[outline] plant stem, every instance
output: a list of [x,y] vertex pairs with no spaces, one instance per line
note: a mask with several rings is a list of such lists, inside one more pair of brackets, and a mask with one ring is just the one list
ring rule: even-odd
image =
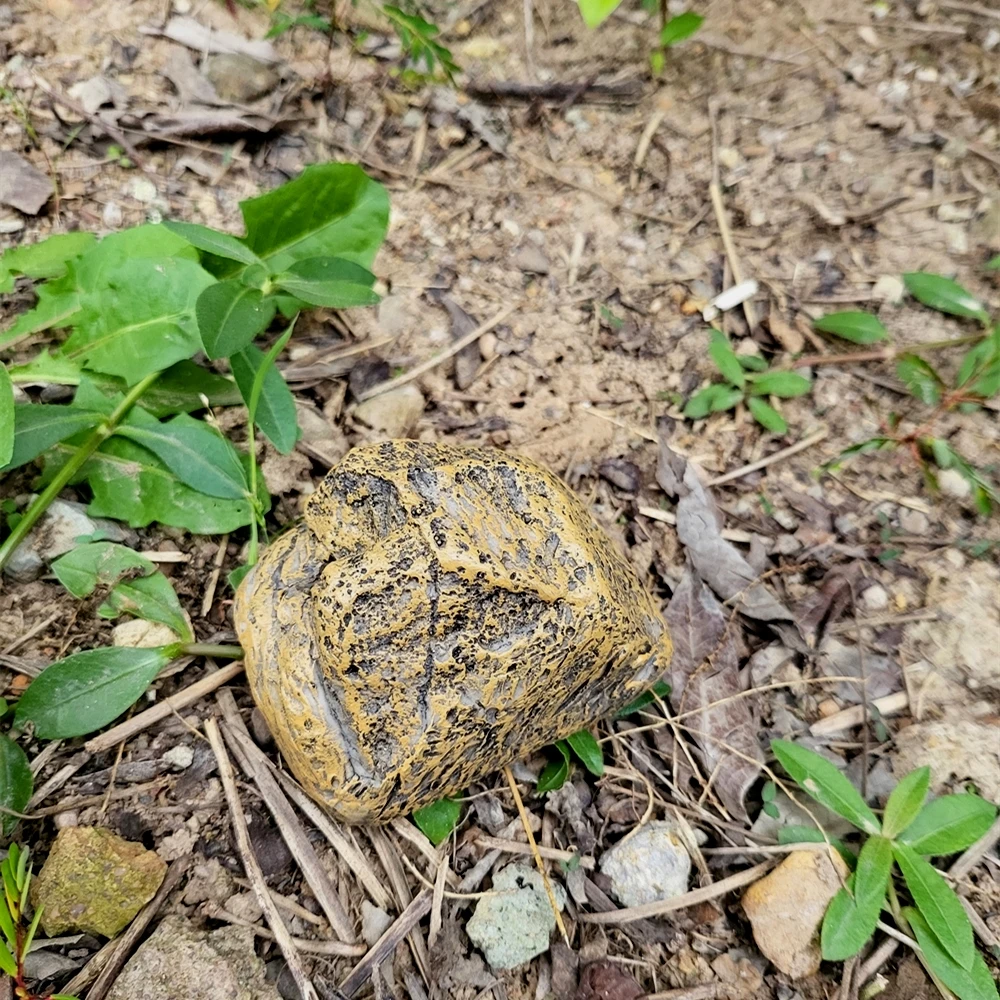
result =
[[144,378],[130,389],[128,393],[103,422],[94,428],[87,440],[83,442],[23,515],[0,547],[0,570],[7,563],[15,551],[53,501],[99,447],[114,434],[118,426],[161,373],[155,372]]
[[183,644],[182,655],[200,656],[208,656],[232,659],[243,658],[244,652],[241,646],[194,642]]
[[[819,365],[846,364],[870,361],[891,361],[901,352],[898,347],[888,346],[883,349],[850,353],[825,355],[821,354],[803,356],[793,361],[790,367],[809,367]],[[976,334],[962,337],[907,346],[901,353],[918,354],[962,346],[972,343],[978,343],[984,339],[985,334]]]

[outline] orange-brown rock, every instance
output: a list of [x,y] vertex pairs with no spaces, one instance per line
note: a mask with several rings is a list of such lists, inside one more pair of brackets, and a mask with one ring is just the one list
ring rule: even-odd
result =
[[526,460],[494,450],[392,440],[354,449],[329,473],[307,505],[304,521],[274,541],[236,594],[235,621],[253,694],[293,772],[311,795],[346,822],[381,822],[456,792],[503,765],[614,712],[655,681],[669,665],[670,643],[656,607],[618,551],[574,494],[554,475]]

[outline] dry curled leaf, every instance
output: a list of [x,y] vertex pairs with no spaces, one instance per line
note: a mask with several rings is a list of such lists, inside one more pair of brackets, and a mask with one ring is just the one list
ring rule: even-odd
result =
[[[435,280],[435,285],[428,287],[425,293],[427,298],[447,311],[451,324],[452,341],[458,341],[479,326],[479,321],[463,309],[438,283],[442,276],[438,276]],[[454,364],[455,384],[460,391],[468,388],[473,382],[482,360],[477,342],[468,345],[456,354]]]
[[35,215],[41,210],[53,191],[52,180],[17,153],[6,151],[0,151],[0,205],[8,205],[26,214]]
[[636,1000],[645,993],[634,979],[613,962],[602,961],[590,964],[582,970],[579,986],[575,995],[575,1000]]

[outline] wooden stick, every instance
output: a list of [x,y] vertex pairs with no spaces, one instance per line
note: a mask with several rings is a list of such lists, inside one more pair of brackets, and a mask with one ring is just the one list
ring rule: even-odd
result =
[[[810,734],[814,736],[824,736],[839,732],[862,724],[866,718],[865,705],[855,705],[820,720],[810,726]],[[909,704],[908,693],[901,691],[876,699],[871,704],[883,715],[893,715],[903,711]]]
[[813,446],[826,438],[829,432],[828,428],[824,427],[802,440],[796,443],[755,462],[743,466],[710,480],[706,485],[710,487],[718,486],[744,476],[781,461]]
[[493,329],[520,306],[520,302],[514,302],[505,307],[497,314],[454,342],[438,355],[418,365],[410,371],[398,377],[374,386],[361,395],[360,399],[364,401],[392,390],[416,379],[439,365],[478,339],[485,333]]
[[[292,937],[291,940],[299,951],[317,955],[337,957],[357,957],[365,953],[366,947],[363,943],[349,944],[331,940],[321,940]],[[274,935],[270,930],[226,910],[221,906],[210,902],[204,906],[205,915],[234,924],[250,927],[256,935],[268,940],[274,940]]]
[[241,674],[243,670],[243,661],[235,661],[220,669],[209,674],[196,683],[169,697],[141,713],[87,742],[84,748],[89,752],[95,754],[104,752],[117,745],[120,741],[128,739],[181,709],[187,707]]
[[264,914],[303,1000],[319,1000],[318,994],[306,973],[296,948],[276,906],[270,896],[263,873],[253,851],[246,819],[236,784],[232,765],[221,735],[217,721],[213,718],[207,718],[204,724],[205,731],[217,760],[219,775],[225,793],[237,846],[245,872],[251,883],[255,897]]
[[[476,843],[487,849],[494,849],[507,853],[526,855],[533,855],[530,845],[516,841],[483,835],[476,838]],[[570,863],[576,860],[582,869],[591,870],[595,868],[595,858],[588,856],[582,856],[574,852],[541,846],[537,846],[537,851],[542,858]]]

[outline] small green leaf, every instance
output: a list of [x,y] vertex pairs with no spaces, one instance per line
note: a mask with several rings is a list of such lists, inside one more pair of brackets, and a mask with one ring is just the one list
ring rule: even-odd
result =
[[819,331],[829,333],[848,341],[861,345],[868,345],[888,338],[888,332],[879,319],[871,313],[859,311],[843,311],[826,315],[814,321],[814,326]]
[[582,730],[567,737],[566,741],[572,750],[592,775],[601,776],[604,772],[604,765],[603,754],[600,745],[590,731]]
[[717,412],[730,409],[743,399],[743,391],[724,383],[713,383],[695,394],[690,398],[683,411],[685,417],[689,419],[700,419],[706,416],[711,412]]
[[6,367],[0,362],[0,468],[6,466],[11,460],[14,448],[15,407],[12,384]]
[[[272,364],[264,375],[263,387],[258,402],[254,422],[280,453],[288,455],[294,447],[299,435],[295,400],[281,374]],[[256,374],[266,355],[252,344],[229,359],[233,375],[245,402],[249,403],[251,393]]]
[[15,724],[19,729],[33,723],[35,736],[44,739],[69,738],[88,734],[110,723],[138,699],[169,661],[174,650],[171,646],[148,649],[123,647],[111,647],[80,652],[50,665],[28,687],[17,706]]
[[741,389],[745,388],[746,380],[743,369],[725,334],[718,330],[712,329],[710,336],[709,354],[721,374],[731,383]]
[[915,398],[928,405],[934,405],[940,400],[943,383],[940,377],[930,364],[915,354],[903,354],[897,362],[897,374]]
[[239,390],[234,381],[209,371],[189,360],[183,360],[167,369],[144,394],[140,401],[142,408],[159,417],[203,409],[207,398],[208,406],[217,407],[233,406],[241,402]]
[[655,701],[657,697],[665,701],[671,693],[670,685],[662,681],[657,681],[650,691],[645,692],[629,703],[616,713],[616,717],[621,718],[636,713]]
[[73,596],[79,598],[88,597],[97,587],[112,588],[124,576],[135,570],[140,570],[142,577],[153,572],[155,568],[150,560],[126,546],[105,541],[81,544],[51,563],[51,568],[56,577]]
[[941,875],[908,845],[896,842],[893,846],[893,854],[915,904],[936,938],[955,962],[966,970],[970,968],[975,952],[972,927],[958,898]]
[[974,318],[985,324],[989,319],[987,312],[979,301],[963,287],[952,280],[940,275],[921,272],[911,272],[902,275],[907,290],[921,303],[943,313],[966,318]]
[[95,427],[104,419],[102,414],[70,405],[42,404],[21,404],[14,407],[14,430],[11,456],[7,467],[12,469],[28,463],[58,443],[84,430]]
[[883,818],[883,832],[887,838],[894,839],[913,822],[920,811],[928,791],[930,776],[930,768],[925,766],[911,772],[903,778],[889,796]]
[[249,265],[260,264],[259,258],[236,237],[201,225],[164,219],[162,225],[197,248],[210,254]]
[[232,589],[236,591],[244,578],[251,570],[252,566],[245,564],[232,570],[227,576],[227,581]]
[[106,618],[113,618],[124,613],[143,620],[167,625],[182,641],[192,641],[193,635],[174,589],[162,572],[157,571],[149,575],[119,583],[109,594],[106,600],[98,609],[98,614]]
[[990,259],[985,265],[986,269],[991,270],[1000,270],[1000,254]]
[[853,786],[833,764],[817,753],[784,740],[772,740],[771,747],[777,758],[788,773],[804,791],[821,804],[835,812],[866,833],[876,835],[882,831],[878,820]]
[[755,396],[749,396],[746,401],[748,408],[753,416],[765,429],[774,433],[783,434],[788,430],[787,424],[781,414],[762,398]]
[[266,267],[262,264],[254,264],[247,267],[239,276],[239,281],[245,286],[249,288],[255,288],[263,290],[266,283],[269,279],[269,273]]
[[620,4],[622,0],[579,0],[579,7],[585,23],[587,27],[593,29],[603,22]]
[[897,840],[908,845],[918,855],[947,855],[963,851],[985,834],[996,818],[997,807],[977,795],[967,794],[944,795],[927,803],[909,826],[898,835]]
[[[21,747],[6,735],[0,733],[0,806],[18,812],[23,812],[31,796],[33,788],[33,776],[26,756]],[[5,837],[10,835],[19,821],[16,816],[0,813],[0,833]],[[0,901],[0,910],[4,907]]]
[[4,275],[22,275],[35,279],[50,279],[62,277],[66,272],[67,262],[81,255],[93,246],[97,237],[92,233],[81,231],[54,235],[34,244],[18,246],[7,250],[0,258],[0,293],[5,294],[13,290],[13,281],[4,284]]
[[828,961],[842,961],[858,953],[874,932],[885,897],[892,865],[892,848],[890,842],[881,836],[872,836],[866,841],[859,855],[855,872],[849,879],[847,888],[839,890],[826,911],[821,932],[821,945],[823,958]]
[[810,391],[812,384],[809,379],[795,372],[773,371],[756,376],[752,375],[747,377],[751,380],[750,391],[751,395],[773,395],[784,398],[791,398],[803,395]]
[[940,981],[961,1000],[997,1000],[998,996],[996,985],[988,968],[979,953],[975,951],[970,965],[967,969],[955,962],[937,939],[922,914],[915,909],[908,907],[903,909],[903,914],[912,929],[926,961]]
[[755,354],[739,354],[737,357],[740,364],[745,370],[753,372],[765,372],[768,368],[768,363],[766,359],[759,355]]
[[259,289],[246,286],[234,278],[217,282],[205,288],[196,302],[196,313],[199,330],[208,357],[212,359],[227,357],[241,350],[269,326],[277,310],[273,298],[265,298]]
[[4,943],[0,941],[0,968],[7,976],[16,977],[18,970],[17,964],[13,956],[10,951]]
[[244,469],[234,446],[215,429],[185,414],[180,414],[168,422],[137,425],[129,422],[119,427],[118,433],[137,442],[157,456],[182,483],[209,496],[234,500],[247,496],[248,486]]
[[31,922],[27,930],[22,947],[22,954],[29,954],[40,920],[42,913],[43,907],[40,903],[36,908]]
[[318,257],[294,262],[288,270],[273,276],[274,283],[303,301],[312,305],[331,308],[343,308],[377,304],[380,298],[372,289],[375,278],[368,270],[350,261],[334,257]]
[[461,804],[458,800],[451,798],[444,798],[434,803],[414,811],[413,816],[414,821],[419,828],[436,847],[447,838],[458,823],[461,813]]
[[540,794],[558,790],[563,786],[569,775],[570,755],[568,744],[564,740],[559,740],[553,745],[560,755],[558,759],[550,762],[544,767],[539,777],[536,790]]
[[666,49],[694,35],[699,29],[704,21],[704,17],[693,12],[688,11],[673,17],[669,19],[662,29],[660,35],[660,45]]

